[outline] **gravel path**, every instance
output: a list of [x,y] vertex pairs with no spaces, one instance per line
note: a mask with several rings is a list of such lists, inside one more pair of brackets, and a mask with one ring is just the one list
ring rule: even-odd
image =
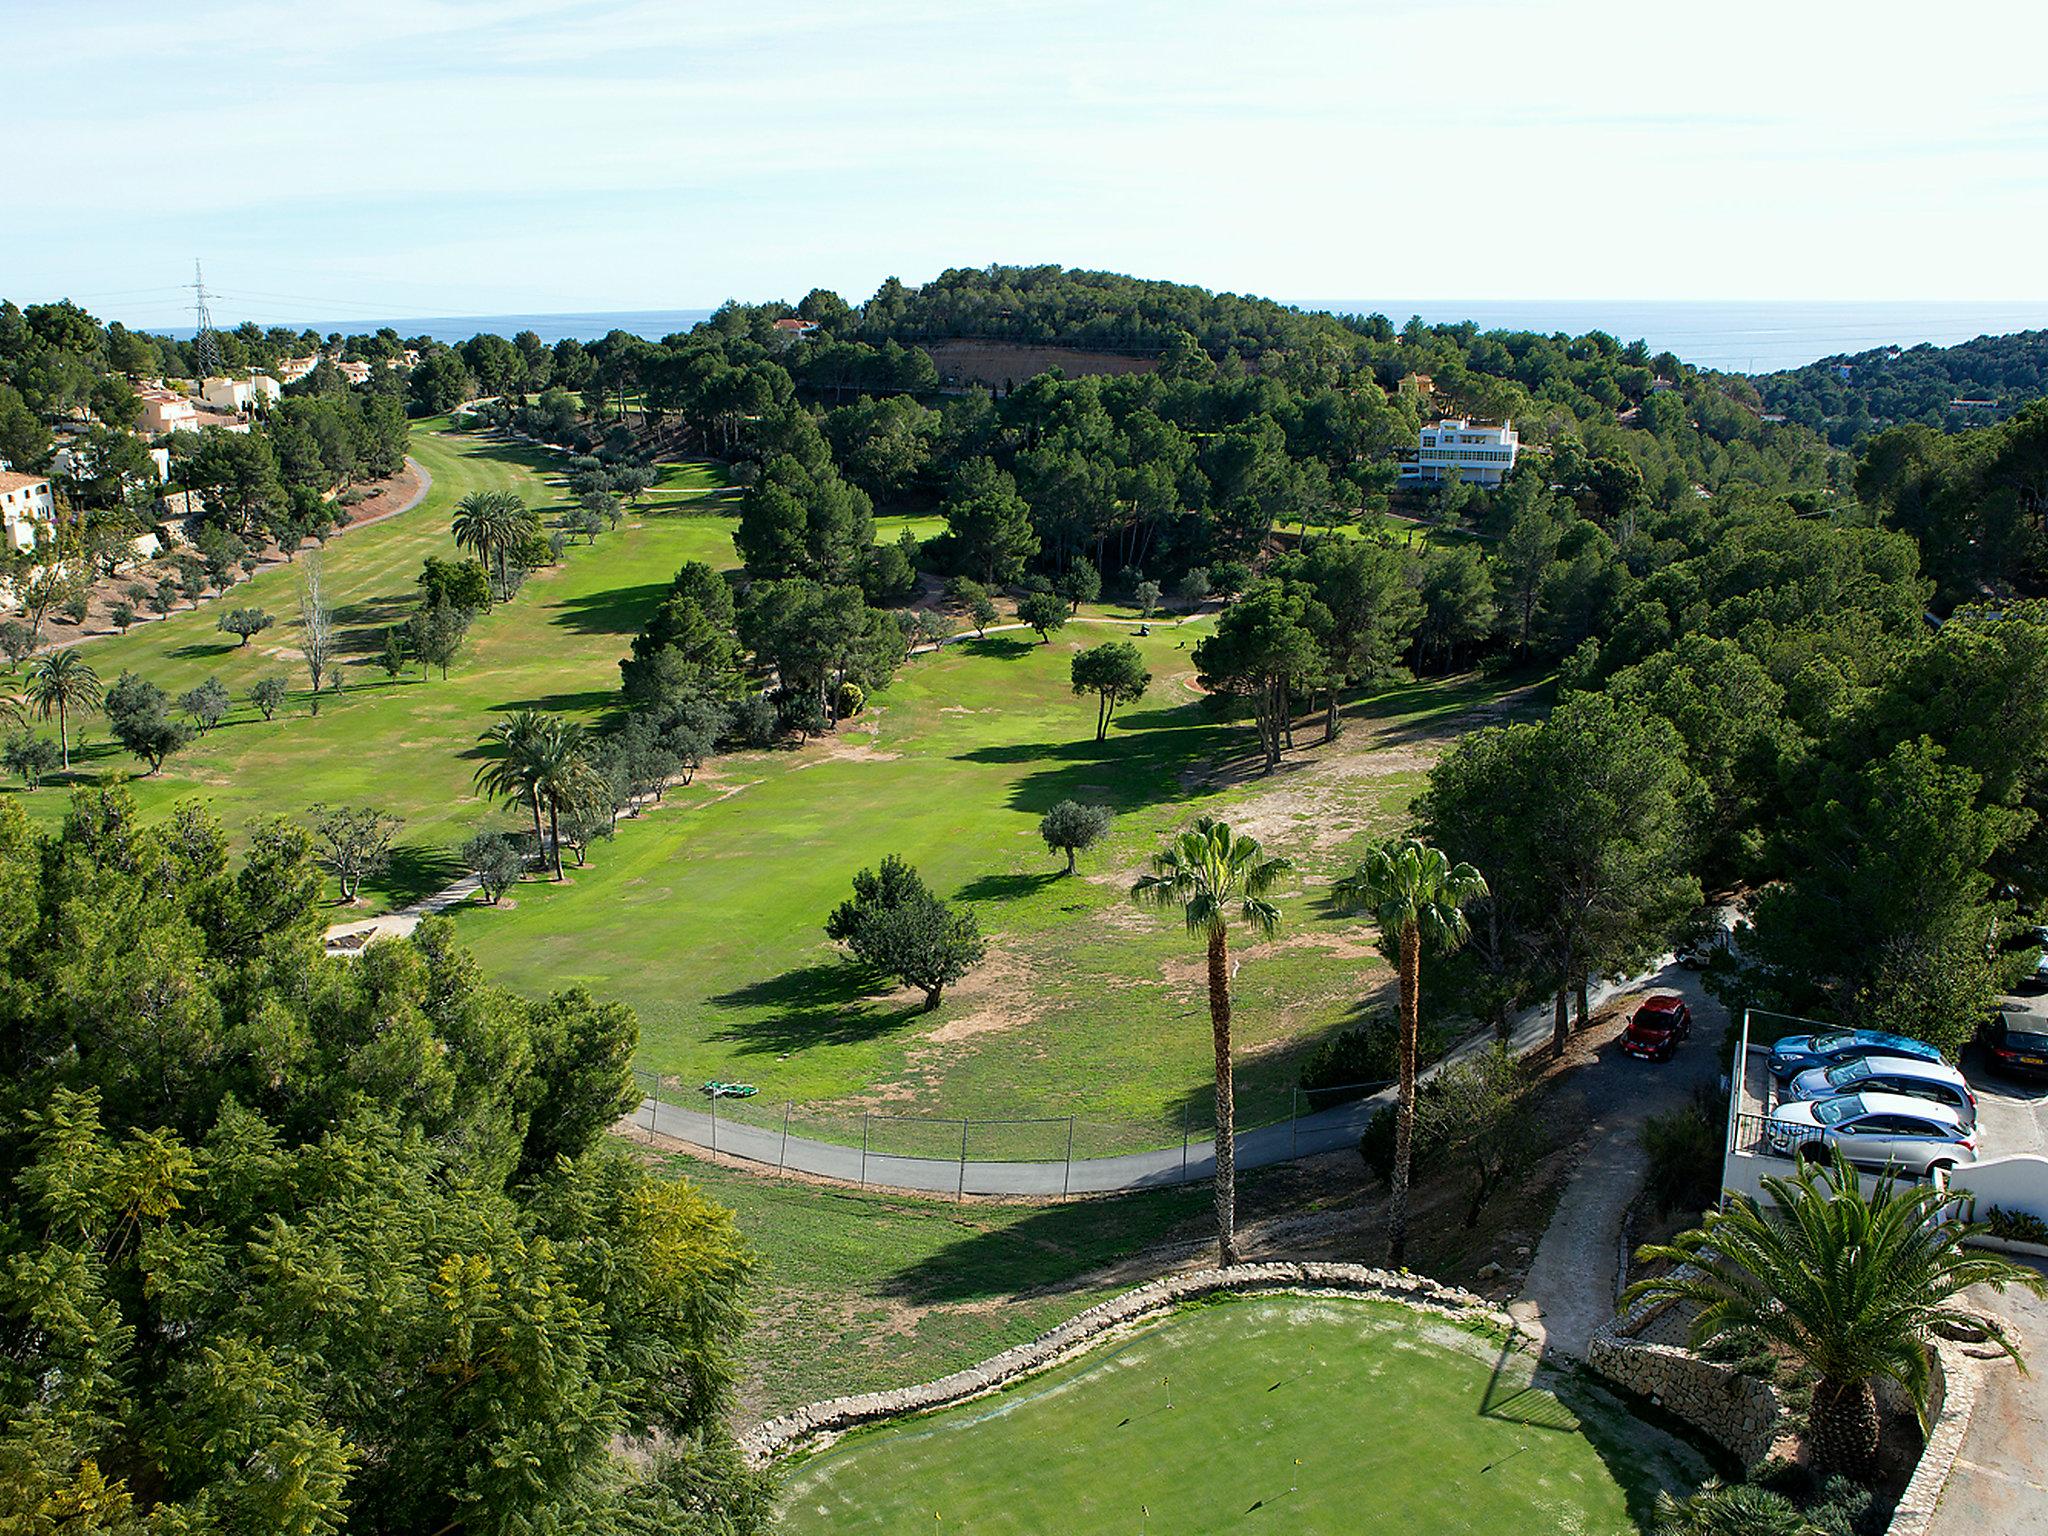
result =
[[1521,1295],[1508,1309],[1544,1349],[1582,1358],[1594,1331],[1613,1316],[1623,1219],[1642,1188],[1645,1167],[1638,1136],[1647,1116],[1684,1105],[1698,1086],[1715,1082],[1720,1074],[1719,1041],[1729,1019],[1725,1009],[1705,993],[1696,976],[1673,963],[1645,980],[1647,988],[1684,995],[1693,1012],[1693,1032],[1669,1063],[1650,1063],[1626,1056],[1619,1043],[1619,1021],[1603,1026],[1593,1062],[1573,1073],[1572,1082],[1585,1093],[1591,1120],[1583,1152],[1531,1262]]

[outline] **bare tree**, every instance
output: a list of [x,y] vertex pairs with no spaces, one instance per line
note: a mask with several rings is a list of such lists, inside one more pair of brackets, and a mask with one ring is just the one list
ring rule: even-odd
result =
[[335,656],[337,637],[333,614],[324,597],[322,562],[319,553],[311,553],[299,566],[298,596],[302,652],[310,675],[312,714],[318,715],[323,679]]

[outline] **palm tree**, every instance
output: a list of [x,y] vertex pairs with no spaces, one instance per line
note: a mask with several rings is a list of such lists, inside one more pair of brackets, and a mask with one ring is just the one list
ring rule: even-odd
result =
[[1460,947],[1470,930],[1462,907],[1489,894],[1485,880],[1470,863],[1451,864],[1444,852],[1415,838],[1393,838],[1371,849],[1355,873],[1336,882],[1332,896],[1341,911],[1370,911],[1397,963],[1399,995],[1398,1040],[1398,1078],[1394,1159],[1389,1205],[1390,1259],[1397,1266],[1405,1259],[1417,1078],[1419,1027],[1419,962],[1424,941],[1446,952]]
[[45,654],[33,660],[28,669],[25,697],[45,720],[55,715],[59,724],[64,770],[69,771],[68,714],[74,711],[94,709],[101,702],[102,690],[97,673],[76,650],[68,649]]
[[1208,989],[1214,1056],[1215,1094],[1215,1199],[1221,1263],[1228,1267],[1238,1262],[1234,1217],[1234,1108],[1227,930],[1233,914],[1268,935],[1276,928],[1280,913],[1265,897],[1289,863],[1284,857],[1265,858],[1257,838],[1235,833],[1227,824],[1205,816],[1174,838],[1152,861],[1153,871],[1135,883],[1131,894],[1139,904],[1181,910],[1189,934],[1206,939]]
[[1951,1304],[1968,1287],[2019,1285],[2048,1294],[2048,1279],[1993,1254],[1964,1251],[1962,1241],[1984,1229],[1960,1218],[1945,1191],[1931,1186],[1899,1186],[1885,1176],[1867,1196],[1861,1178],[1838,1151],[1832,1166],[1804,1165],[1793,1178],[1767,1177],[1761,1182],[1769,1207],[1737,1194],[1723,1211],[1707,1213],[1701,1227],[1638,1251],[1639,1260],[1669,1262],[1675,1269],[1631,1286],[1621,1302],[1682,1300],[1699,1306],[1691,1328],[1695,1348],[1720,1338],[1787,1349],[1818,1375],[1811,1410],[1812,1446],[1819,1467],[1866,1480],[1878,1450],[1880,1422],[1874,1382],[1888,1378],[1904,1389],[1925,1421],[1930,1372],[1928,1335],[1933,1326],[1952,1323],[1986,1330],[1994,1344],[2024,1370],[2017,1344],[1996,1321]]
[[533,793],[547,808],[554,877],[559,882],[565,878],[561,851],[560,820],[563,813],[592,798],[598,789],[598,777],[590,759],[591,742],[586,729],[579,723],[549,718],[533,756]]
[[507,584],[508,558],[531,523],[531,513],[517,495],[508,491],[476,491],[464,496],[457,506],[451,528],[458,547],[473,550],[479,561],[488,567],[495,563],[498,583],[497,592],[501,597],[509,595]]
[[[551,857],[556,880],[564,879],[559,833],[560,817],[564,811],[594,792],[597,778],[589,760],[590,740],[583,726],[526,709],[509,715],[483,733],[480,742],[500,748],[499,755],[480,765],[473,782],[487,793],[525,803],[532,813],[538,851],[544,860]],[[544,807],[548,818],[544,832],[542,815]]]
[[536,838],[536,853],[544,859],[546,847],[535,767],[539,756],[538,745],[548,726],[547,718],[535,710],[519,710],[501,719],[479,736],[480,744],[498,747],[498,755],[480,765],[472,782],[487,794],[527,804],[531,811]]
[[1827,1536],[1826,1529],[1809,1520],[1789,1499],[1775,1491],[1749,1484],[1727,1485],[1711,1477],[1698,1491],[1681,1501],[1660,1490],[1656,1502],[1656,1536]]

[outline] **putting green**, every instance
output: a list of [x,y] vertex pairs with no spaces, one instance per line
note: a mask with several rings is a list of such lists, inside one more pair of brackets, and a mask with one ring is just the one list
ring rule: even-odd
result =
[[1002,1393],[921,1417],[863,1429],[793,1467],[784,1497],[786,1532],[1087,1533],[1285,1531],[1289,1536],[1530,1532],[1629,1533],[1646,1528],[1656,1490],[1690,1491],[1710,1470],[1702,1457],[1579,1377],[1547,1371],[1481,1334],[1391,1303],[1329,1298],[1278,1297],[1220,1302],[1180,1313]]

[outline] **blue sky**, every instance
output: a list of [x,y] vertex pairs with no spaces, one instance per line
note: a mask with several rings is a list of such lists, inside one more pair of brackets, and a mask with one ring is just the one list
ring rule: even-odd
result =
[[950,265],[1057,260],[1293,298],[2037,299],[2048,234],[2048,95],[2037,87],[2048,8],[1994,4],[1931,16],[1925,5],[1735,0],[1686,7],[1586,0],[1260,0],[1260,4],[731,0],[722,4],[498,0],[213,0],[205,6],[0,0],[0,53],[15,63],[0,129],[0,193],[17,216],[0,254],[0,293],[23,300],[71,294],[100,312],[151,325],[190,319],[175,289],[200,254],[227,321],[694,307],[831,286],[857,301],[890,273],[914,282]]

